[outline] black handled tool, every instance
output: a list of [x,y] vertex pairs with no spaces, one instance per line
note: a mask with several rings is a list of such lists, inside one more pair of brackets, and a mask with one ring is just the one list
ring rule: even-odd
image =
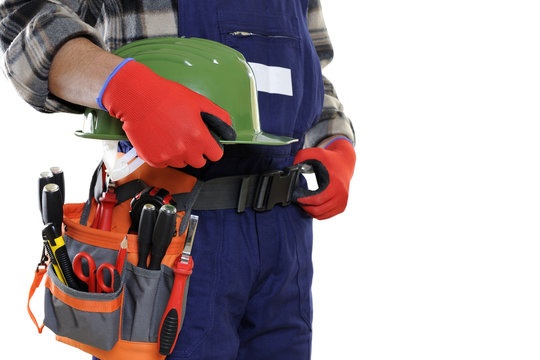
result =
[[138,229],[138,255],[139,253],[138,267],[147,268],[148,255],[150,251],[152,244],[152,238],[155,224],[156,220],[156,209],[154,205],[150,204],[145,204],[142,209]]
[[51,181],[59,186],[62,197],[62,204],[64,204],[65,198],[65,188],[64,175],[63,170],[59,167],[51,167],[50,170],[54,179]]
[[42,212],[42,196],[43,188],[48,184],[53,182],[53,176],[51,172],[47,171],[45,172],[40,173],[38,183],[38,191],[39,207],[39,211]]
[[58,185],[53,183],[51,183],[44,186],[42,193],[42,218],[44,224],[51,223],[60,231],[62,227],[63,213],[62,197],[60,189]]
[[161,266],[161,262],[171,241],[176,229],[176,207],[167,203],[161,207],[158,214],[154,228],[152,239],[151,256],[149,267],[152,270],[159,270]]

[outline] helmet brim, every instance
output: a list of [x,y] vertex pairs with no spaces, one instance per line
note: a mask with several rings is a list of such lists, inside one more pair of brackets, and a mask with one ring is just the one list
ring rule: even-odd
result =
[[[226,145],[236,144],[259,145],[267,145],[272,146],[287,145],[298,141],[298,139],[270,134],[263,132],[259,132],[250,134],[246,133],[238,135],[236,139],[232,141],[228,140],[220,140],[220,143]],[[75,135],[79,137],[88,139],[109,140],[130,141],[126,136],[118,134],[100,134],[84,132],[83,130],[75,131]]]

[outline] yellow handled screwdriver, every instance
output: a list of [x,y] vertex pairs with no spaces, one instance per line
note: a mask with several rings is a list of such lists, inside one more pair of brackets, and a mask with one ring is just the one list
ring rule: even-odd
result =
[[62,236],[61,229],[63,216],[62,199],[60,188],[57,184],[51,183],[43,187],[42,200],[42,212],[43,220],[46,224],[42,232],[42,236],[54,270],[59,279],[65,284],[72,288],[79,290],[80,289],[70,261],[65,243]]

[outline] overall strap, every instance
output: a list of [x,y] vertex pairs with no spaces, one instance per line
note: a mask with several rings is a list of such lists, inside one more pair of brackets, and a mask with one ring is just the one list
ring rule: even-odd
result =
[[[88,198],[84,206],[80,221],[80,224],[86,226],[90,213],[92,202],[94,200],[98,201],[99,198],[106,189],[104,163],[101,161],[94,172],[90,184]],[[119,204],[132,198],[136,194],[143,190],[147,186],[142,180],[134,180],[117,187],[114,190],[118,204]]]
[[[103,168],[104,164],[101,160],[93,174],[90,185],[88,198],[84,206],[80,221],[80,224],[86,226],[90,212],[91,207],[93,198],[97,200],[103,191],[104,187],[104,170]],[[99,196],[96,199],[96,194]]]

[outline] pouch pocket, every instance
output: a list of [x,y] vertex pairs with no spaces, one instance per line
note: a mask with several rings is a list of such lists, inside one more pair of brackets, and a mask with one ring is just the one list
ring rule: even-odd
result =
[[164,265],[161,266],[161,270],[150,270],[139,268],[128,262],[124,270],[125,276],[125,289],[122,322],[121,340],[140,342],[157,342],[159,328],[172,288],[174,280],[174,273],[172,269]]
[[119,335],[122,301],[124,291],[122,285],[115,293],[91,293],[78,291],[70,288],[60,281],[50,266],[47,272],[45,299],[45,315],[44,324],[56,334],[102,350],[111,350],[119,339]]

